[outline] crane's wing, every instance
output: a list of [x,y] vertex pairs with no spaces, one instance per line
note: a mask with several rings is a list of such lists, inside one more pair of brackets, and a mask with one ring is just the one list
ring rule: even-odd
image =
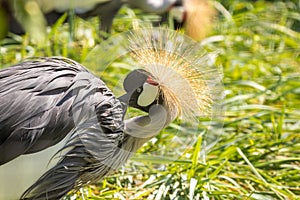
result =
[[[80,123],[74,130],[71,137],[66,144],[57,155],[62,154],[59,162],[54,167],[49,170],[38,180],[22,195],[21,199],[26,199],[45,200],[43,199],[54,200],[59,199],[66,195],[70,190],[74,189],[76,190],[85,185],[100,179],[120,166],[128,159],[132,152],[130,152],[127,157],[118,158],[115,155],[119,154],[121,142],[124,136],[124,128],[122,120],[124,115],[122,106],[118,100],[111,96],[111,97],[105,100],[101,100],[94,106],[95,110],[90,112],[88,118],[79,118]],[[76,113],[77,108],[74,108]]]
[[69,112],[72,103],[72,99],[71,95],[63,100],[62,98],[74,81],[76,74],[87,71],[77,63],[56,58],[46,58],[38,60],[25,62],[0,71],[0,162],[0,166],[22,154],[31,153],[44,149],[55,144],[65,137],[74,126],[74,124]]
[[123,137],[124,128],[123,121],[125,108],[100,79],[94,76],[78,63],[67,59],[55,58],[46,58],[36,61],[29,61],[4,70],[0,72],[0,153],[1,163],[5,163],[22,154],[37,152],[57,143],[69,133],[70,137],[65,145],[56,155],[60,158],[59,162],[38,180],[22,195],[21,199],[59,199],[72,189],[76,189],[89,182],[102,177],[125,162],[114,163],[112,158],[119,149],[119,144]]
[[86,112],[91,108],[80,106],[85,104],[79,101],[84,101],[90,96],[97,94],[100,98],[98,102],[105,101],[104,95],[113,98],[111,93],[102,81],[91,74],[83,67],[77,63],[68,59],[56,58],[44,58],[39,60],[29,61],[0,71],[0,165],[6,163],[22,154],[33,153],[54,145],[63,139],[74,127],[75,123],[79,124],[80,117],[87,116],[83,113]]

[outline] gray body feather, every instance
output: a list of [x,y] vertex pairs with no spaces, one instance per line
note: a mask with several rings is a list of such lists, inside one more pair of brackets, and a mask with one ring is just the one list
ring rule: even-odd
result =
[[83,185],[102,177],[126,161],[114,165],[111,160],[118,150],[124,135],[124,126],[123,121],[125,110],[120,101],[114,97],[112,93],[101,80],[94,76],[78,63],[67,59],[57,58],[44,58],[39,60],[29,61],[0,71],[0,166],[23,154],[30,154],[44,149],[56,144],[69,134],[66,144],[57,154],[60,158],[59,162],[49,170],[22,195],[21,199],[59,199],[72,189],[77,189]]

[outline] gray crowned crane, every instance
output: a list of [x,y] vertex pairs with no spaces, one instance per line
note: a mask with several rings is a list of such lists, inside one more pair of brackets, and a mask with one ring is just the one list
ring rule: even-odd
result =
[[[40,58],[31,59],[7,68],[0,70],[0,199],[11,200],[19,199],[54,200],[62,198],[71,190],[77,190],[87,184],[100,180],[120,167],[146,142],[157,134],[178,116],[185,118],[193,118],[200,113],[207,113],[214,100],[214,85],[216,74],[215,69],[207,64],[207,53],[199,54],[199,46],[180,34],[164,29],[149,29],[132,32],[125,36],[129,42],[128,55],[135,60],[138,66],[127,75],[123,83],[125,94],[117,98],[101,79],[95,76],[80,64],[70,59],[58,57]],[[145,115],[126,119],[125,114],[128,106],[144,111]]]
[[[199,40],[204,38],[210,30],[215,16],[215,11],[210,1],[208,0],[84,0],[86,1],[80,0],[35,0],[35,1],[45,15],[48,25],[54,24],[63,14],[65,12],[73,9],[76,15],[82,18],[86,19],[94,16],[98,16],[100,21],[100,30],[104,32],[110,32],[113,20],[122,5],[127,4],[133,8],[138,8],[146,12],[162,15],[162,21],[167,21],[166,15],[169,13],[179,25],[174,28],[185,27],[187,35],[191,37],[195,40]],[[17,12],[18,8],[17,4],[12,1],[4,0],[0,5],[1,9],[1,4],[8,13],[7,13],[9,20],[8,25],[11,32],[19,34],[25,33],[21,23],[24,19],[23,15],[19,16]]]

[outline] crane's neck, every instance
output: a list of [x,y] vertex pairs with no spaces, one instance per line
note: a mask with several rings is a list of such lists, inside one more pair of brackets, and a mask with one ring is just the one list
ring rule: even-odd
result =
[[149,114],[146,116],[141,116],[132,118],[125,120],[124,137],[121,142],[118,146],[114,154],[114,159],[109,161],[108,167],[116,169],[123,165],[141,146],[155,136],[174,119],[165,108],[164,106],[158,104],[152,106],[149,110]]
[[150,139],[155,136],[165,127],[169,124],[171,120],[167,110],[166,110],[164,106],[158,104],[152,106],[149,111],[149,115],[136,117],[125,120],[125,139],[122,146],[122,149],[132,152],[134,152]]

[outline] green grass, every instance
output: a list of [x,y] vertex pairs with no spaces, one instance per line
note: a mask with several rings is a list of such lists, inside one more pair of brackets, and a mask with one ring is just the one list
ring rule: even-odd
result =
[[[182,155],[176,161],[163,154],[157,156],[152,152],[163,152],[170,147],[170,138],[175,134],[182,134],[189,138],[188,134],[174,123],[141,149],[139,154],[132,158],[124,168],[99,183],[86,187],[74,194],[70,194],[70,199],[147,199],[253,199],[261,200],[278,199],[300,199],[300,74],[300,8],[299,1],[259,1],[255,3],[233,0],[216,3],[220,13],[213,32],[209,37],[202,42],[206,50],[219,52],[215,63],[224,73],[223,81],[226,97],[224,101],[225,111],[223,131],[219,141],[207,155],[200,155],[204,138],[200,135],[194,145],[182,151]],[[74,39],[70,38],[68,25],[63,25],[59,22],[52,28],[47,36],[47,41],[41,44],[32,42],[28,36],[21,37],[12,35],[12,39],[6,39],[2,41],[0,49],[1,54],[0,63],[2,67],[7,67],[28,57],[35,56],[43,56],[62,55],[83,62],[92,49],[101,42],[97,35],[98,19],[92,19],[88,22],[75,18]],[[113,34],[131,29],[133,21],[141,22],[155,20],[157,16],[145,15],[139,11],[134,11],[128,8],[122,8],[114,22]],[[120,69],[112,68],[104,79],[111,88],[119,79]],[[83,28],[89,31],[82,33]]]

